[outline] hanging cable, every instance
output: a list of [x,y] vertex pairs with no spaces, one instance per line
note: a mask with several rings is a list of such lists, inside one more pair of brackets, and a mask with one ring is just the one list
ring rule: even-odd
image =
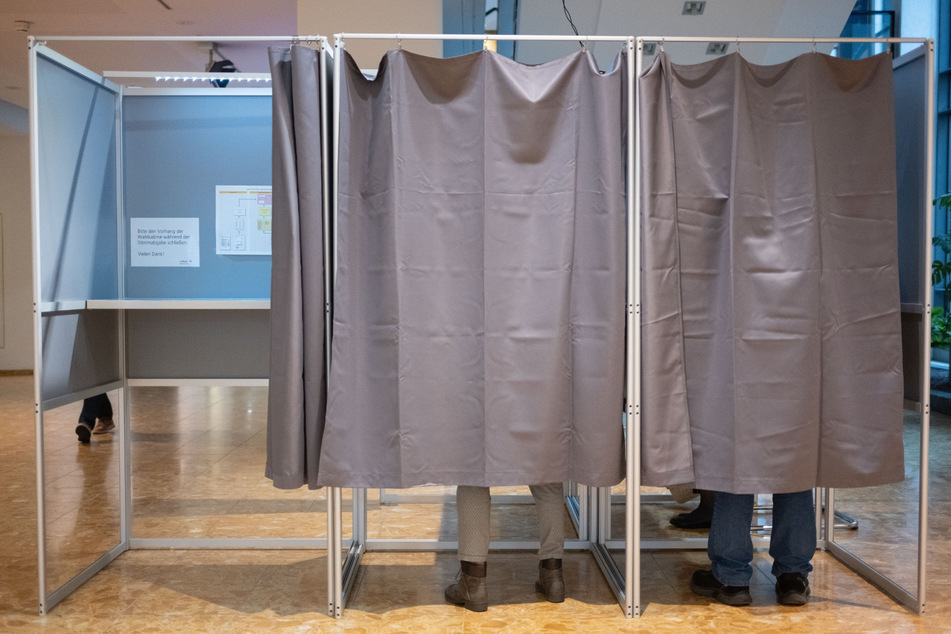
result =
[[[562,0],[562,2],[564,13],[575,35],[580,36],[579,31],[574,23],[571,15],[566,3],[566,0]],[[579,40],[579,44],[583,50],[586,48],[583,41]]]

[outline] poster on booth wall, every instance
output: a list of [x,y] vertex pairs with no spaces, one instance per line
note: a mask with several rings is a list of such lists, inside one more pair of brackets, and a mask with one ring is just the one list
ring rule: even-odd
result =
[[199,267],[199,218],[130,218],[131,246],[131,267]]
[[271,223],[272,217],[271,186],[216,186],[216,255],[271,255]]

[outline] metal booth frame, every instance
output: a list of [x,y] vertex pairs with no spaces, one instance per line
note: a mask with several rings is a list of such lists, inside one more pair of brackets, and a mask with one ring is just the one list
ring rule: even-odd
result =
[[[40,614],[44,614],[123,552],[133,548],[327,548],[329,615],[341,618],[363,555],[368,550],[454,551],[455,541],[367,539],[366,489],[353,489],[353,538],[343,539],[342,488],[327,489],[327,539],[134,538],[132,532],[130,403],[124,388],[139,386],[227,385],[232,386],[267,386],[267,379],[131,379],[126,376],[125,311],[150,308],[163,310],[269,309],[269,300],[94,300],[44,303],[41,283],[40,204],[37,103],[37,54],[43,55],[116,93],[116,175],[119,293],[123,293],[123,241],[121,112],[123,88],[44,47],[47,41],[232,41],[319,42],[322,70],[320,108],[324,121],[332,121],[332,140],[323,141],[325,287],[332,288],[334,265],[332,228],[337,211],[337,192],[327,185],[337,182],[337,162],[328,160],[338,146],[341,54],[333,55],[333,91],[328,90],[328,42],[324,36],[196,37],[84,37],[52,36],[30,38],[30,130],[33,242],[34,342],[34,395],[37,450],[38,585]],[[118,389],[119,494],[120,522],[119,543],[52,592],[47,588],[43,434],[45,411],[105,391]],[[654,496],[640,494],[641,364],[641,299],[640,276],[641,153],[635,145],[637,133],[629,135],[626,148],[627,286],[624,303],[628,336],[625,353],[626,484],[624,541],[613,539],[610,534],[612,492],[607,488],[589,488],[569,482],[566,501],[580,538],[566,542],[566,548],[591,551],[627,618],[641,615],[640,549],[700,548],[706,540],[684,540],[680,543],[644,541],[641,537],[641,504]],[[643,69],[644,43],[698,42],[804,44],[847,43],[922,44],[926,54],[926,164],[923,250],[922,407],[918,543],[918,591],[914,594],[891,580],[832,539],[829,529],[820,534],[820,546],[905,606],[921,614],[925,606],[927,528],[930,343],[932,231],[934,100],[934,42],[921,38],[801,38],[478,35],[340,33],[333,40],[337,54],[344,49],[346,39],[617,42],[623,46],[628,55],[627,76],[628,129],[639,131],[641,115],[634,86]],[[53,399],[43,399],[43,316],[85,310],[117,310],[119,379]],[[828,527],[834,524],[834,490],[816,491],[824,502],[823,516],[817,503],[817,526]],[[526,550],[538,545],[532,541],[496,541],[490,547],[499,550]],[[624,570],[615,563],[610,549],[625,548]],[[331,329],[332,299],[325,302],[327,339]],[[331,346],[327,345],[325,363],[329,369]],[[328,104],[327,94],[333,94],[334,104]]]
[[[922,352],[921,392],[922,396],[918,516],[917,593],[904,588],[833,539],[832,528],[835,524],[834,489],[816,489],[816,518],[819,546],[866,580],[874,584],[899,603],[920,614],[924,612],[926,599],[926,579],[928,464],[930,415],[930,329],[932,303],[931,275],[933,220],[931,202],[933,198],[934,98],[934,41],[927,38],[812,38],[664,36],[640,36],[635,38],[636,45],[635,58],[636,78],[642,75],[645,44],[650,43],[663,47],[664,43],[735,43],[739,49],[741,43],[810,45],[839,43],[920,44],[925,48],[925,111],[924,204],[921,210],[924,229],[920,286],[922,294],[923,318],[920,343]],[[629,224],[629,243],[636,245],[629,252],[629,314],[628,331],[635,334],[628,339],[626,402],[626,416],[631,423],[627,439],[627,475],[624,592],[617,597],[628,617],[635,617],[641,614],[640,549],[689,548],[703,547],[707,539],[693,539],[679,545],[664,541],[646,541],[641,538],[641,514],[640,473],[641,391],[640,381],[641,347],[640,312],[641,308],[639,247],[642,193],[641,170],[642,153],[638,150],[634,155],[635,168],[633,192],[635,222]],[[639,139],[642,119],[638,102],[635,108],[635,134]],[[754,546],[762,547],[767,540],[754,540]],[[629,544],[638,544],[639,548],[631,549]]]
[[[123,227],[126,216],[123,206],[122,107],[127,88],[111,81],[110,77],[153,77],[167,72],[104,72],[101,77],[46,46],[47,42],[276,42],[317,44],[323,70],[320,108],[325,121],[328,114],[327,91],[327,42],[324,36],[205,36],[201,37],[129,36],[30,36],[29,41],[31,184],[32,189],[34,364],[34,403],[37,450],[36,456],[39,613],[46,614],[82,584],[127,550],[146,548],[230,548],[253,549],[293,548],[326,548],[327,538],[138,538],[132,535],[132,521],[130,401],[126,388],[143,386],[196,386],[267,387],[268,378],[129,378],[127,374],[126,312],[138,310],[258,311],[270,309],[270,301],[258,299],[178,299],[158,300],[124,299],[125,288],[124,269],[126,250]],[[109,91],[116,96],[115,131],[117,253],[118,297],[114,299],[91,299],[61,302],[44,302],[42,283],[41,204],[44,194],[40,187],[37,57],[43,57]],[[50,589],[46,573],[47,549],[44,438],[44,413],[50,409],[76,402],[93,395],[117,389],[117,441],[119,445],[119,542],[59,587]],[[43,319],[47,316],[86,311],[116,311],[118,321],[116,348],[119,364],[119,379],[51,399],[44,397],[43,372]],[[189,95],[270,95],[270,88],[230,88],[227,93],[210,88],[137,88],[127,94],[180,96]],[[328,156],[329,148],[324,142],[322,180],[326,184],[329,178]],[[270,74],[232,73],[228,77],[259,79]],[[324,186],[324,207],[329,209],[329,192]],[[182,73],[206,77],[210,73]]]
[[[363,554],[371,550],[384,551],[414,551],[443,552],[456,550],[458,542],[429,539],[370,539],[367,534],[367,489],[352,489],[352,539],[344,539],[342,529],[342,488],[331,488],[328,494],[328,554],[330,580],[328,587],[329,613],[336,618],[341,617],[356,577]],[[633,56],[634,38],[626,36],[494,35],[367,33],[339,33],[334,36],[333,134],[335,153],[339,147],[340,123],[339,119],[341,66],[346,40],[412,40],[523,41],[557,41],[580,42],[584,48],[590,42],[614,42],[622,45],[627,54],[628,128],[633,126],[633,66],[630,62]],[[567,483],[566,502],[570,516],[578,532],[578,539],[566,539],[566,550],[591,550],[612,587],[618,593],[618,576],[609,571],[610,554],[598,543],[604,512],[598,508],[599,501],[606,498],[600,489],[594,489],[575,483]],[[529,550],[538,547],[538,540],[495,540],[489,546],[495,550]],[[633,184],[633,163],[628,159],[625,176],[626,190],[630,192]],[[492,496],[495,501],[504,498],[506,502],[527,502],[527,495]],[[448,496],[419,496],[424,502],[435,503],[448,501]],[[626,150],[628,158],[633,157],[634,139],[629,135]],[[335,219],[338,212],[338,192],[335,186],[332,213]],[[629,226],[633,209],[629,195],[626,202],[626,214]],[[333,183],[338,181],[338,160],[333,161]],[[389,494],[388,500],[405,501],[408,496]],[[340,544],[342,548],[333,548],[332,544]]]

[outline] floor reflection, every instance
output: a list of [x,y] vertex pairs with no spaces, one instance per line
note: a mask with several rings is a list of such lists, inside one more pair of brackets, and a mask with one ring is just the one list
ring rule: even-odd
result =
[[[320,631],[342,629],[358,631],[598,631],[742,631],[943,630],[951,607],[951,583],[945,570],[951,562],[947,532],[951,494],[946,486],[951,447],[946,436],[951,420],[935,415],[933,433],[929,613],[919,618],[823,553],[816,554],[812,601],[802,609],[775,606],[766,555],[757,555],[752,608],[728,608],[693,596],[687,587],[688,574],[707,560],[703,550],[644,552],[642,570],[643,617],[637,622],[626,621],[591,554],[575,552],[566,555],[567,602],[559,604],[540,603],[533,590],[534,558],[530,552],[493,552],[490,556],[490,609],[484,614],[468,613],[443,601],[442,590],[454,577],[458,566],[452,553],[372,552],[365,555],[344,618],[336,622],[327,616],[326,555],[323,550],[136,550],[124,553],[45,617],[36,616],[35,444],[32,408],[32,377],[1,377],[0,406],[7,443],[0,445],[0,462],[8,476],[0,486],[0,524],[8,538],[0,544],[5,574],[0,576],[0,631],[52,629],[58,631]],[[258,388],[182,388],[135,388],[132,395],[133,536],[140,537],[321,537],[326,532],[324,491],[279,491],[264,476],[266,391]],[[73,570],[98,552],[89,537],[116,523],[117,434],[80,447],[73,432],[78,407],[47,418],[50,530],[62,538],[49,552]],[[441,539],[455,536],[455,507],[439,500],[390,502],[373,490],[368,499],[370,537],[384,539],[408,537]],[[858,534],[842,536],[911,549],[908,522],[865,521],[864,512],[881,521],[883,509],[896,510],[895,491],[881,492],[878,498],[839,498],[845,510],[861,519]],[[493,529],[499,539],[533,537],[533,505],[517,503],[496,508]],[[644,536],[691,537],[695,533],[671,528],[667,519],[690,505],[650,504],[644,506]],[[394,495],[431,495],[440,491],[431,488],[388,492]],[[107,548],[115,533],[96,547]]]

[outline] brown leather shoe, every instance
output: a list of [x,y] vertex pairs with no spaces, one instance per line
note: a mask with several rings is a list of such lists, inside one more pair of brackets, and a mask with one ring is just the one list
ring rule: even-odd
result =
[[549,602],[558,603],[565,601],[565,589],[562,566],[562,559],[552,558],[539,561],[539,578],[536,582],[535,586],[537,592],[543,595]]
[[487,566],[485,562],[480,563],[461,561],[461,568],[456,583],[447,587],[445,591],[445,598],[451,603],[464,606],[468,610],[476,612],[485,612],[488,604],[487,598],[486,575]]
[[115,425],[113,419],[110,418],[106,419],[98,419],[98,420],[92,430],[92,434],[98,435],[107,433],[115,429]]

